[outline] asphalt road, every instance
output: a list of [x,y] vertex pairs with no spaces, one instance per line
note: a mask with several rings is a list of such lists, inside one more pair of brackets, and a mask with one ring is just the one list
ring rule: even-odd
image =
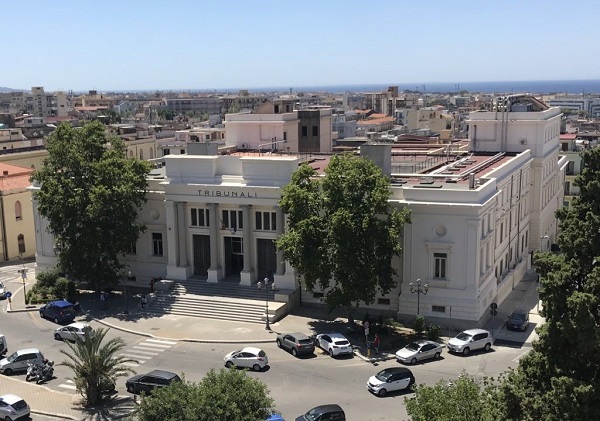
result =
[[[399,365],[393,360],[374,365],[355,357],[332,358],[318,350],[314,357],[296,358],[272,344],[261,345],[269,357],[270,366],[258,373],[250,371],[249,375],[260,379],[267,384],[278,408],[286,419],[293,419],[314,406],[326,403],[339,403],[345,410],[349,420],[407,420],[403,398],[413,396],[409,393],[397,393],[381,398],[374,396],[367,391],[366,384],[369,377],[381,369]],[[223,368],[223,355],[240,346],[221,344],[203,344],[156,340],[111,330],[106,337],[122,337],[126,344],[123,354],[139,360],[139,364],[131,367],[140,374],[158,368],[184,374],[187,380],[199,381],[210,370]],[[418,383],[433,384],[442,379],[454,379],[463,371],[478,378],[496,376],[510,367],[515,367],[519,357],[528,350],[518,348],[496,347],[489,353],[475,353],[467,357],[457,356],[444,353],[440,360],[421,363],[410,367]],[[46,357],[58,363],[65,359],[60,350],[69,348],[64,343],[53,339],[53,332],[57,325],[50,321],[41,319],[37,312],[12,314],[0,313],[0,332],[8,337],[10,350],[33,347],[39,348]],[[66,378],[72,375],[66,367],[57,366],[55,372],[56,378],[47,383],[47,387],[69,393],[75,393],[73,384]],[[126,395],[124,378],[118,380],[117,387],[119,394]],[[34,420],[44,421],[49,418],[34,416]],[[14,375],[24,381],[24,374]],[[92,322],[92,327],[100,327]]]

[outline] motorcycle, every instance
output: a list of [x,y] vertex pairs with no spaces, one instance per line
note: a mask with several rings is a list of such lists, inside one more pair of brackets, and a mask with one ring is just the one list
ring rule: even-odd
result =
[[47,361],[38,373],[36,380],[36,384],[40,384],[53,378],[54,368],[53,369],[54,362],[52,361]]
[[38,376],[38,372],[42,369],[41,368],[40,364],[34,363],[28,363],[28,366],[26,374],[26,381],[28,382],[32,379],[36,378]]

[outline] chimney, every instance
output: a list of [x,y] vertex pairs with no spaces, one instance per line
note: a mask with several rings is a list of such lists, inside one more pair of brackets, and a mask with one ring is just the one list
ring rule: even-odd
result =
[[3,172],[3,176],[5,176],[5,177],[9,175],[9,171],[8,170],[4,170]]
[[469,176],[469,189],[475,189],[475,173],[470,173]]

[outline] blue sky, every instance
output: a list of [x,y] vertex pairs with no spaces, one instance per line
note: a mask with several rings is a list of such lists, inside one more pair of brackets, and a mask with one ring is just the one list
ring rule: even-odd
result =
[[322,86],[327,85],[584,79],[600,79],[600,57],[598,53],[600,1],[508,0],[492,2],[477,0],[438,1],[392,0],[359,1],[311,0],[296,1],[278,0],[170,0],[102,0],[2,1],[0,31],[4,51],[0,76],[0,86],[28,89],[32,86],[44,86],[46,90],[234,89],[241,88]]

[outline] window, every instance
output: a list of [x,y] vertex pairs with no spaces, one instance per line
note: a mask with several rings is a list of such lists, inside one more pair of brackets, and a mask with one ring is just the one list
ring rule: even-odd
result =
[[181,149],[180,152],[181,155],[185,154],[185,149]]
[[390,305],[390,299],[386,298],[378,298],[377,304],[382,305]]
[[142,160],[144,159],[143,152],[143,150],[140,150],[140,155],[139,153],[140,158],[138,159]]
[[257,230],[272,231],[276,231],[276,212],[261,212],[257,211],[255,214],[255,221],[256,225],[255,229]]
[[164,149],[163,150],[163,156],[169,155],[170,153],[170,149],[166,149],[168,148]]
[[318,136],[318,135],[319,129],[318,131],[318,126],[312,126],[312,136]]
[[128,249],[127,254],[134,255],[138,254],[137,253],[136,242],[132,242],[130,245],[129,250]]
[[209,209],[201,209],[191,208],[191,226],[202,227],[210,227],[209,220]]
[[446,279],[447,253],[434,253],[434,278],[442,279]]
[[20,201],[16,201],[15,206],[15,214],[16,220],[22,220],[22,208],[21,203]]
[[308,132],[307,127],[308,126],[302,126],[301,129],[301,135],[304,137],[306,137]]
[[274,112],[275,114],[279,114],[279,105],[274,105]]
[[153,253],[154,256],[163,256],[163,246],[162,233],[152,233]]
[[432,312],[436,312],[445,313],[445,306],[436,305],[432,305]]
[[18,247],[19,253],[24,253],[26,252],[24,236],[25,235],[21,234],[18,237]]
[[286,141],[287,141],[287,132],[283,132],[283,140]]
[[233,228],[234,230],[243,229],[243,215],[242,211],[230,210],[223,210],[222,213],[221,225],[221,229],[229,229]]

